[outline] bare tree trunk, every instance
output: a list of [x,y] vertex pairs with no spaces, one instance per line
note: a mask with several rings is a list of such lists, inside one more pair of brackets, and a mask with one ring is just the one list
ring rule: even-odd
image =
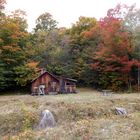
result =
[[133,91],[132,90],[131,77],[129,73],[128,80],[128,87],[129,91]]
[[138,90],[139,92],[140,82],[140,67],[138,65]]
[[[138,64],[138,82],[137,80],[138,84],[138,92],[140,89],[139,90],[140,85],[140,66]],[[140,46],[139,44],[138,50],[139,54],[139,58],[138,59],[140,63]]]

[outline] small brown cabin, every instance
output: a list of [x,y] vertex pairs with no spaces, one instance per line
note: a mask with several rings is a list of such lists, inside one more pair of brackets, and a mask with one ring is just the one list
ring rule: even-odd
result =
[[49,94],[66,93],[76,93],[76,84],[77,80],[63,77],[61,76],[56,76],[46,71],[45,71],[36,78],[33,81],[32,79],[31,91],[32,95],[41,94]]

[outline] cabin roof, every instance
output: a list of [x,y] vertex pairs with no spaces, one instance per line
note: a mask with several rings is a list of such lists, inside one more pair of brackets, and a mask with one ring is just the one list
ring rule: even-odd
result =
[[47,73],[50,75],[58,81],[60,80],[57,78],[52,74],[47,71],[44,72],[32,80],[31,82],[33,82],[43,75]]
[[30,82],[33,82],[39,78],[40,77],[47,73],[57,80],[58,81],[60,81],[61,78],[65,80],[76,82],[77,82],[77,80],[69,78],[68,78],[61,76],[57,76],[52,74],[47,71],[44,72]]
[[62,76],[56,76],[56,75],[54,76],[58,79],[62,79],[61,78],[65,80],[76,82],[77,82],[77,80],[69,78]]
[[75,82],[77,82],[77,80],[69,78],[65,78],[63,79],[69,80]]

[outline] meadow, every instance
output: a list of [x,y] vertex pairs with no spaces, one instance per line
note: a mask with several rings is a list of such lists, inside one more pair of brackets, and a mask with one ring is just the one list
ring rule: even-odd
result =
[[[1,95],[0,98],[0,139],[3,140],[125,140],[123,139],[132,140],[140,140],[140,93],[115,93],[111,95],[107,96],[101,95],[99,91],[96,91],[92,89],[78,89],[78,94],[64,94],[54,95],[40,96],[20,95],[20,93],[15,93],[18,95],[9,95],[5,96]],[[53,128],[48,128],[44,130],[38,130],[38,126],[41,112],[46,109],[50,110],[54,115],[56,122],[56,126]],[[125,108],[128,114],[127,116],[120,116],[116,114],[115,107],[121,107]]]

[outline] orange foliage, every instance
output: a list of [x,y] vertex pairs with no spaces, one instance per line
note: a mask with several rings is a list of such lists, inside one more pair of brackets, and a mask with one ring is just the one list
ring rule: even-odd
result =
[[14,46],[3,46],[2,48],[3,50],[7,50],[12,52],[16,52],[21,50],[22,49],[17,46],[13,47]]
[[40,62],[31,61],[33,62],[29,62],[25,65],[28,67],[31,68],[35,69],[33,68],[37,68],[37,67],[39,63]]

